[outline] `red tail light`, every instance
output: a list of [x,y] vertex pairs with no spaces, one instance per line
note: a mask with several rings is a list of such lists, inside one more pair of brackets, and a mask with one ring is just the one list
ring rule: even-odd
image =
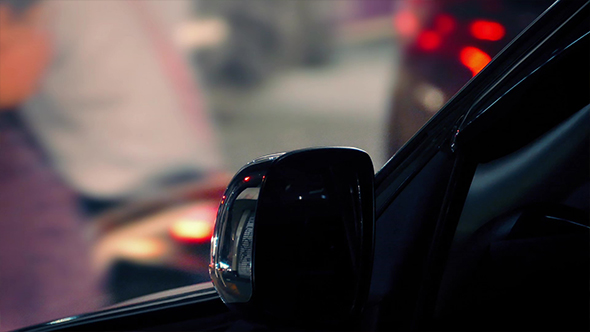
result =
[[437,32],[431,31],[423,31],[418,37],[417,41],[417,45],[422,49],[428,51],[432,51],[438,49],[441,45],[441,41],[442,43],[441,37]]
[[215,202],[211,200],[211,202],[197,204],[181,215],[171,224],[169,231],[172,238],[181,243],[204,244],[209,242],[212,235],[217,209]]
[[505,30],[504,26],[499,23],[491,21],[479,20],[475,20],[470,26],[470,32],[475,38],[484,40],[497,41],[501,39],[505,36]]
[[434,26],[436,31],[443,35],[446,35],[452,32],[456,27],[456,22],[455,18],[449,15],[445,14],[440,14],[435,18],[434,22]]
[[206,243],[210,241],[213,231],[212,225],[210,221],[200,220],[192,220],[186,219],[184,220],[180,220],[174,223],[171,228],[170,232],[173,238],[180,242],[189,243]]
[[462,64],[469,68],[474,76],[478,73],[491,61],[491,57],[483,51],[475,47],[468,46],[463,48],[460,52],[460,60]]

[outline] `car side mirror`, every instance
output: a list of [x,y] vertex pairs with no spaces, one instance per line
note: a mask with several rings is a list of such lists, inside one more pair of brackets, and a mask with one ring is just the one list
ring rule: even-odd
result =
[[266,156],[249,163],[238,172],[229,185],[219,207],[211,248],[210,274],[214,285],[222,299],[228,306],[244,313],[249,317],[297,325],[343,329],[356,321],[367,298],[373,257],[374,211],[374,173],[370,157],[363,151],[351,148],[315,148]]

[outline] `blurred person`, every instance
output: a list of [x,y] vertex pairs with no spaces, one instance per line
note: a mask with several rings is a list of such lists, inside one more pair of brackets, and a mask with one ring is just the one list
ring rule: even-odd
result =
[[[3,171],[0,180],[0,216],[2,220],[0,264],[1,278],[0,329],[10,329],[49,319],[95,309],[99,295],[90,291],[94,278],[85,276],[75,262],[89,263],[81,236],[82,224],[75,203],[80,201],[87,217],[93,217],[107,209],[129,201],[156,194],[164,188],[189,180],[203,179],[219,170],[221,163],[211,123],[180,51],[173,42],[174,26],[185,12],[186,1],[40,1],[17,15],[15,7],[25,7],[23,0],[0,0],[2,4],[2,67],[1,80],[1,107],[6,108],[20,104],[18,111],[3,112],[0,166]],[[39,33],[37,11],[47,12],[47,17]],[[22,19],[28,29],[14,28]],[[62,276],[53,279],[47,268]],[[76,297],[83,301],[74,305]]]
[[10,330],[68,315],[97,309],[102,304],[98,279],[91,269],[87,244],[84,237],[74,194],[58,179],[31,136],[22,120],[18,105],[34,92],[51,58],[50,39],[40,29],[42,9],[32,1],[16,1],[0,0],[0,331]]
[[79,193],[85,210],[92,215],[126,201],[158,193],[162,188],[189,180],[203,179],[221,169],[221,159],[210,119],[180,47],[174,43],[175,28],[190,14],[188,1],[145,1],[97,0],[77,1],[55,0],[43,3],[51,15],[48,29],[53,39],[54,59],[41,82],[38,92],[24,104],[23,115],[63,179]]

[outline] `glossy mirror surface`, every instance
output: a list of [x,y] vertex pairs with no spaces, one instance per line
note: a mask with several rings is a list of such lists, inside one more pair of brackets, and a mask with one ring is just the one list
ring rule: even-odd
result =
[[209,267],[211,278],[225,303],[237,303],[246,302],[251,298],[253,286],[252,263],[254,228],[256,211],[260,190],[266,169],[266,165],[279,156],[271,155],[253,161],[236,174],[225,193],[219,207],[214,234],[211,240],[211,259]]
[[210,272],[215,286],[226,304],[248,313],[248,317],[256,317],[311,326],[342,327],[357,317],[367,296],[372,263],[374,222],[373,169],[369,156],[360,150],[348,148],[318,148],[291,152],[259,159],[243,168],[233,179],[220,206],[213,239]]

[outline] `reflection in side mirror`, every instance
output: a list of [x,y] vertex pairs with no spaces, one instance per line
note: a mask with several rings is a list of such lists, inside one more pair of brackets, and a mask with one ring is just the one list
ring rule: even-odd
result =
[[223,301],[231,307],[247,313],[249,317],[301,325],[341,328],[355,322],[367,297],[372,264],[374,221],[374,174],[370,158],[365,152],[350,148],[315,148],[268,156],[253,161],[239,171],[228,187],[219,208],[212,243],[210,269],[211,278]]

